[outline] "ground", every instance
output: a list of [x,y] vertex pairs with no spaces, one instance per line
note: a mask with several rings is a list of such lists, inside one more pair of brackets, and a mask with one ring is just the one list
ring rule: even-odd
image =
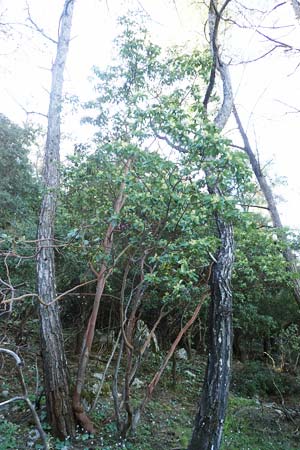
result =
[[[113,414],[109,380],[105,383],[103,393],[93,417],[99,431],[95,436],[90,436],[79,431],[73,441],[61,442],[49,436],[51,447],[56,450],[76,449],[81,450],[111,450],[119,448],[130,450],[186,450],[190,437],[205,368],[205,359],[195,353],[191,361],[185,360],[178,360],[175,380],[171,365],[167,369],[145,410],[136,434],[123,441],[118,438],[114,421],[103,424],[103,420]],[[222,450],[300,450],[300,438],[299,381],[296,376],[282,379],[274,376],[269,368],[261,369],[262,365],[258,363],[250,369],[240,364],[234,364],[234,374],[222,446]],[[42,448],[37,437],[37,432],[27,407],[21,402],[16,402],[9,407],[0,411],[0,450],[12,449],[16,450]],[[40,361],[36,347],[25,347],[20,350],[26,363],[24,374],[33,401],[41,383]],[[12,361],[5,357],[0,365],[0,402],[20,393],[19,386]],[[103,371],[105,359],[103,353],[100,359],[95,358],[91,359],[88,383],[87,399],[96,380],[94,375]],[[158,363],[159,356],[155,356],[154,360],[149,359],[142,372],[137,375],[140,380],[150,379],[153,366]],[[39,412],[45,430],[50,431],[47,425],[43,398]],[[133,393],[134,400],[137,404],[145,389],[139,386]],[[291,388],[284,390],[286,380],[294,384],[294,395],[289,395]],[[76,358],[71,361],[71,372],[76,366]],[[253,398],[246,398],[249,392]],[[272,391],[272,382],[276,386]],[[257,376],[262,372],[262,377]]]

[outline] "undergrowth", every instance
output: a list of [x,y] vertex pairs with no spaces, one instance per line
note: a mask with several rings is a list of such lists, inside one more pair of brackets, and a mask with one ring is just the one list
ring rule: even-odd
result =
[[[104,425],[103,420],[113,414],[112,401],[109,391],[102,397],[92,417],[98,429],[97,435],[93,436],[78,431],[74,440],[62,442],[55,439],[48,434],[52,450],[112,450],[116,449],[135,450],[155,450],[186,449],[191,435],[201,384],[205,370],[205,359],[194,354],[193,361],[178,361],[176,379],[172,378],[172,368],[168,367],[143,415],[136,434],[123,441],[118,437],[116,426],[113,421]],[[294,404],[299,404],[299,388],[297,378],[289,379],[286,374],[273,373],[270,368],[260,363],[250,363],[242,365],[237,364],[234,371],[232,389],[224,431],[222,450],[296,450],[300,448],[299,432],[300,422],[299,418],[289,421],[276,406],[276,402],[282,401],[280,395],[293,394]],[[35,431],[28,411],[24,408],[24,404],[13,403],[11,407],[3,411],[0,423],[0,450],[9,450],[38,449],[42,448],[38,439],[33,439]],[[7,371],[2,370],[1,379],[5,380],[3,385],[10,395],[18,393],[18,386],[15,378],[11,376],[11,368],[7,365]],[[35,368],[33,364],[28,364],[25,369],[29,391],[34,392],[35,386]],[[44,401],[39,412],[45,431],[50,432],[46,419]],[[137,404],[144,394],[143,389],[136,389],[132,394]],[[94,384],[93,373],[101,371],[99,365],[91,367],[89,384]],[[147,378],[152,369],[150,362],[145,368],[145,372],[139,374],[139,378]],[[288,379],[290,385],[286,385]]]

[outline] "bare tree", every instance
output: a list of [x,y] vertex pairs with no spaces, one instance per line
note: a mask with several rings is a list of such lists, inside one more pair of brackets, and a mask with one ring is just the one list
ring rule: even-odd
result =
[[44,191],[38,225],[37,264],[37,278],[38,294],[44,303],[39,303],[40,325],[40,332],[44,378],[48,419],[54,435],[63,438],[74,435],[75,431],[74,420],[69,390],[67,363],[66,358],[58,306],[57,302],[52,303],[56,296],[54,245],[54,223],[59,185],[60,141],[60,131],[62,100],[63,76],[69,45],[73,11],[75,0],[66,0],[60,18],[56,57],[52,67],[52,80],[48,116],[48,125],[45,151],[43,175]]
[[[252,169],[256,177],[258,183],[266,201],[273,225],[277,229],[282,229],[283,227],[271,186],[270,186],[257,158],[251,147],[248,137],[235,106],[234,105],[233,110],[237,125],[244,144],[244,150],[248,156]],[[284,256],[287,262],[289,270],[293,275],[293,289],[295,300],[300,308],[300,276],[297,265],[296,259],[289,246],[286,238],[283,233],[282,237],[284,240],[287,247],[284,252]]]

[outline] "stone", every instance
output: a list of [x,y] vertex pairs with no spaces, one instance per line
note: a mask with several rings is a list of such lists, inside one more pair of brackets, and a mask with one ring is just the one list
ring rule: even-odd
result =
[[95,378],[101,381],[102,381],[103,377],[103,373],[94,373],[93,376]]
[[177,358],[183,360],[188,360],[188,356],[187,352],[184,348],[180,348],[176,353]]
[[132,386],[133,386],[139,389],[139,388],[143,387],[144,383],[144,382],[137,378],[135,378],[132,384]]

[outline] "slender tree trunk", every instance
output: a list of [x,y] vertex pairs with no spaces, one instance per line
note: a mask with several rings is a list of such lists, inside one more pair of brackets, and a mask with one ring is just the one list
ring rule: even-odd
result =
[[[244,129],[235,106],[234,105],[233,110],[240,134],[244,143],[244,150],[248,156],[252,169],[256,177],[258,183],[265,198],[270,214],[273,225],[275,228],[282,229],[283,227],[272,190],[267,180],[262,171],[259,163],[252,149],[246,133]],[[300,274],[297,265],[297,261],[294,255],[288,245],[287,239],[283,237],[287,246],[283,254],[287,262],[289,271],[294,275],[293,280],[293,287],[294,297],[299,307],[300,307]]]
[[[63,73],[69,46],[74,0],[66,0],[60,21],[60,26],[56,57],[52,69],[52,81],[48,114],[48,125],[43,174],[44,190],[38,228],[37,285],[39,297],[46,303],[51,303],[56,296],[54,247],[54,224],[59,184],[60,138],[60,115],[62,104]],[[61,325],[57,303],[52,303],[49,307],[39,304],[40,324],[40,333],[46,401],[48,418],[53,434],[61,438],[74,435],[75,431],[74,420],[69,390],[67,365]]]
[[[105,259],[101,266],[99,273],[96,274],[98,279],[93,307],[84,336],[79,360],[76,384],[75,385],[73,396],[73,408],[78,421],[86,431],[93,433],[96,431],[92,422],[85,412],[81,400],[81,395],[84,387],[86,372],[93,341],[94,337],[95,329],[100,303],[105,286],[107,278],[111,273],[113,268],[110,268],[106,260]],[[110,255],[112,248],[115,225],[111,222],[108,227],[104,238],[103,245],[104,252],[106,256]],[[119,194],[114,205],[114,214],[119,214],[125,202],[125,180],[121,184]],[[124,176],[126,177],[131,166],[132,160],[130,159],[125,163]]]
[[[228,398],[231,369],[232,347],[232,295],[230,283],[234,256],[234,250],[233,229],[231,224],[226,222],[220,212],[215,211],[215,221],[217,229],[217,235],[220,240],[220,247],[215,257],[216,261],[213,265],[210,282],[211,294],[209,321],[208,360],[198,411],[195,420],[194,429],[188,450],[216,450],[220,448]],[[232,111],[233,99],[231,84],[228,68],[221,60],[217,40],[219,23],[223,13],[230,0],[225,0],[219,9],[217,0],[210,0],[209,19],[210,40],[213,64],[210,80],[204,100],[204,105],[206,109],[215,83],[215,77],[218,70],[222,81],[223,91],[223,102],[213,122],[219,130],[223,129]],[[210,184],[210,173],[206,171],[207,186],[210,194],[219,196],[223,195],[218,186]]]

